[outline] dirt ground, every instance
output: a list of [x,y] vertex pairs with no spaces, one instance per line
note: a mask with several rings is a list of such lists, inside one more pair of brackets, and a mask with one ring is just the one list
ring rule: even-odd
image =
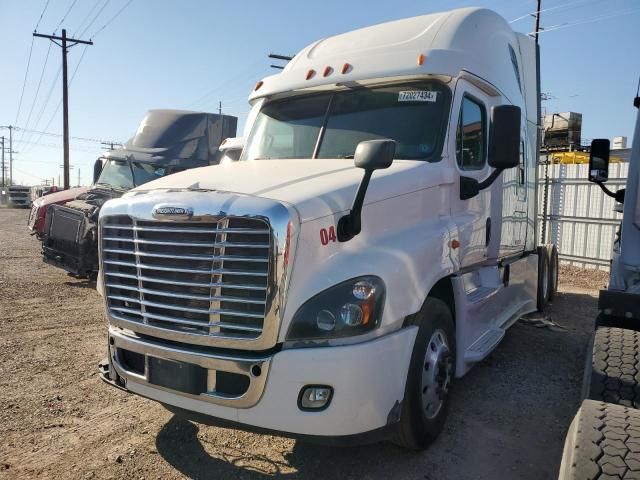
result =
[[64,272],[42,263],[38,241],[27,234],[27,210],[0,208],[0,478],[131,479],[184,478],[248,479],[278,476],[292,478],[389,479],[556,479],[564,435],[579,403],[585,353],[594,318],[597,291],[607,279],[598,274],[572,271],[561,277],[561,290],[547,313],[558,328],[533,322],[518,322],[494,353],[455,384],[451,411],[445,432],[428,450],[416,454],[386,443],[355,448],[332,448],[285,439],[193,424],[176,419],[159,404],[119,391],[99,381],[97,366],[105,351],[105,329],[101,300],[92,283],[68,277]]

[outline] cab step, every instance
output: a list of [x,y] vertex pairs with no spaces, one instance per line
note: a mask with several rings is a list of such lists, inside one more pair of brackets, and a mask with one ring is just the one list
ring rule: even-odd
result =
[[496,347],[505,335],[505,329],[494,327],[488,330],[469,347],[467,349],[464,354],[464,362],[474,363],[482,360]]

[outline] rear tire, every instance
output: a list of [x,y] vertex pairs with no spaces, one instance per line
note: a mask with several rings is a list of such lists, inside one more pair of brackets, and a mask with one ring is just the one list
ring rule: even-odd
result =
[[559,273],[559,260],[557,248],[555,245],[551,244],[552,245],[548,245],[549,263],[549,280],[548,297],[548,301],[551,302],[554,298],[557,292]]
[[640,408],[640,354],[640,332],[624,329],[609,327],[599,327],[596,331],[593,344],[591,362],[586,365],[590,371],[585,374],[585,390],[587,398],[634,408]]
[[622,406],[589,400],[585,400],[572,422],[565,440],[558,480],[636,479],[640,479],[640,456],[638,452],[640,447],[640,412]]
[[455,347],[454,324],[451,311],[443,301],[435,298],[428,298],[416,319],[419,327],[414,346],[405,389],[405,394],[397,432],[394,442],[402,447],[412,449],[423,449],[435,440],[444,427],[449,401],[449,392],[455,369]]
[[546,306],[549,300],[549,259],[546,246],[540,246],[537,248],[538,262],[538,273],[537,296],[537,307],[538,311],[542,312]]

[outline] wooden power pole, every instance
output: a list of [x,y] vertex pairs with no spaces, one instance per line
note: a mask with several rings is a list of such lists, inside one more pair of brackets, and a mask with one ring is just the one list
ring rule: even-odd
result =
[[535,43],[538,44],[538,37],[540,29],[540,20],[541,4],[541,0],[537,0],[537,6],[535,18],[536,19],[535,24]]
[[64,178],[64,189],[70,188],[69,159],[69,137],[68,114],[68,92],[67,69],[67,57],[68,49],[77,44],[94,45],[90,39],[89,41],[71,38],[66,36],[66,29],[62,29],[62,36],[48,35],[33,33],[33,37],[39,37],[49,39],[62,48],[63,94],[63,138],[64,156],[63,160]]

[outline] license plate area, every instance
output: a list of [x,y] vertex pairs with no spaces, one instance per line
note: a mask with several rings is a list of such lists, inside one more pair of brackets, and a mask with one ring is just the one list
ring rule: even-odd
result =
[[148,356],[148,379],[149,383],[166,388],[194,395],[198,395],[207,391],[207,370],[197,365],[171,360],[164,359]]

